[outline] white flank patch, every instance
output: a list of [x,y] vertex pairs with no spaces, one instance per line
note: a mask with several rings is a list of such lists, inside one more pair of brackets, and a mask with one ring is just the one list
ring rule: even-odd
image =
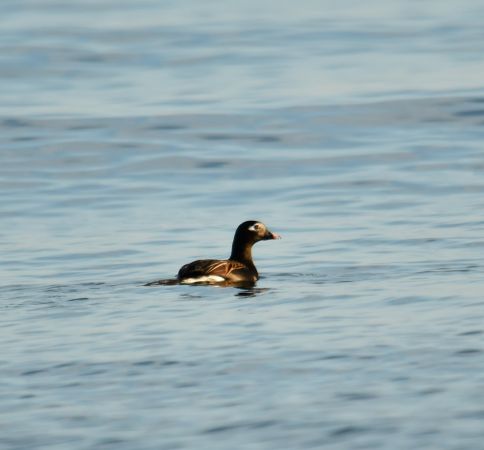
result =
[[182,280],[181,283],[184,284],[205,283],[212,283],[221,282],[225,281],[225,278],[215,275],[209,275],[207,276],[203,276],[195,278],[187,278]]

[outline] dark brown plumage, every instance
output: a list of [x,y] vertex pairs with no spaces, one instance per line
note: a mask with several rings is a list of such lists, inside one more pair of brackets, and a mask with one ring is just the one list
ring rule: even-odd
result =
[[264,240],[279,239],[280,236],[268,230],[266,226],[262,223],[257,221],[247,221],[238,226],[234,236],[231,255],[229,259],[223,260],[207,259],[209,260],[197,260],[182,266],[177,275],[179,282],[188,284],[195,283],[221,283],[225,282],[236,283],[253,283],[258,280],[259,276],[252,258],[252,246],[259,241]]

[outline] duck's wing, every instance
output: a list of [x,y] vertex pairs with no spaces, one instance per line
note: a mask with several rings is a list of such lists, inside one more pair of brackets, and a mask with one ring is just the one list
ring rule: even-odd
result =
[[178,273],[178,279],[181,280],[187,278],[193,278],[213,276],[221,277],[224,279],[228,279],[233,271],[243,269],[247,269],[245,265],[239,262],[230,260],[198,260],[182,266]]
[[242,263],[236,261],[228,260],[220,260],[211,264],[207,269],[209,275],[213,275],[220,276],[224,278],[229,278],[232,273],[237,270],[246,269],[246,266]]

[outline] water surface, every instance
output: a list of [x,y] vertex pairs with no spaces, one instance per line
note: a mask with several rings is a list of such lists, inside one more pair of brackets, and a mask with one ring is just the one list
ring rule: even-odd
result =
[[[0,447],[7,449],[145,449],[480,448],[484,435],[483,289],[484,117],[482,7],[478,1],[452,2],[338,2],[230,2],[225,9],[215,2],[30,1],[3,1],[0,51],[0,161],[0,311]],[[248,219],[262,220],[284,239],[259,243],[253,251],[261,279],[253,289],[182,286],[143,287],[145,282],[174,276],[181,265],[194,259],[227,257],[236,225]]]

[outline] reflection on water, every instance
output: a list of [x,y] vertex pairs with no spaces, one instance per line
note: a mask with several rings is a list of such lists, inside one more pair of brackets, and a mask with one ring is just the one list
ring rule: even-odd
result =
[[235,291],[235,296],[242,297],[255,297],[260,294],[266,293],[271,289],[256,287],[256,283],[246,282],[235,282],[231,281],[215,282],[182,283],[177,278],[172,278],[170,279],[162,279],[146,283],[142,286],[156,287],[171,286],[204,286],[208,288],[228,288]]
[[255,297],[265,293],[267,293],[272,289],[268,288],[259,288],[252,286],[241,286],[237,286],[237,288],[241,291],[235,294],[235,295],[239,297]]
[[[226,9],[213,2],[189,2],[185,9],[175,2],[60,2],[23,0],[2,3],[0,122],[0,236],[1,448],[109,449],[347,448],[480,448],[483,439],[481,385],[484,372],[482,334],[484,168],[481,3],[470,0],[457,4],[433,1],[412,5],[347,1],[322,8],[319,2],[236,2]],[[277,245],[254,248],[254,259],[262,278],[253,286],[181,285],[173,278],[181,264],[204,257],[227,258],[235,225],[255,216],[270,224],[286,238]]]

